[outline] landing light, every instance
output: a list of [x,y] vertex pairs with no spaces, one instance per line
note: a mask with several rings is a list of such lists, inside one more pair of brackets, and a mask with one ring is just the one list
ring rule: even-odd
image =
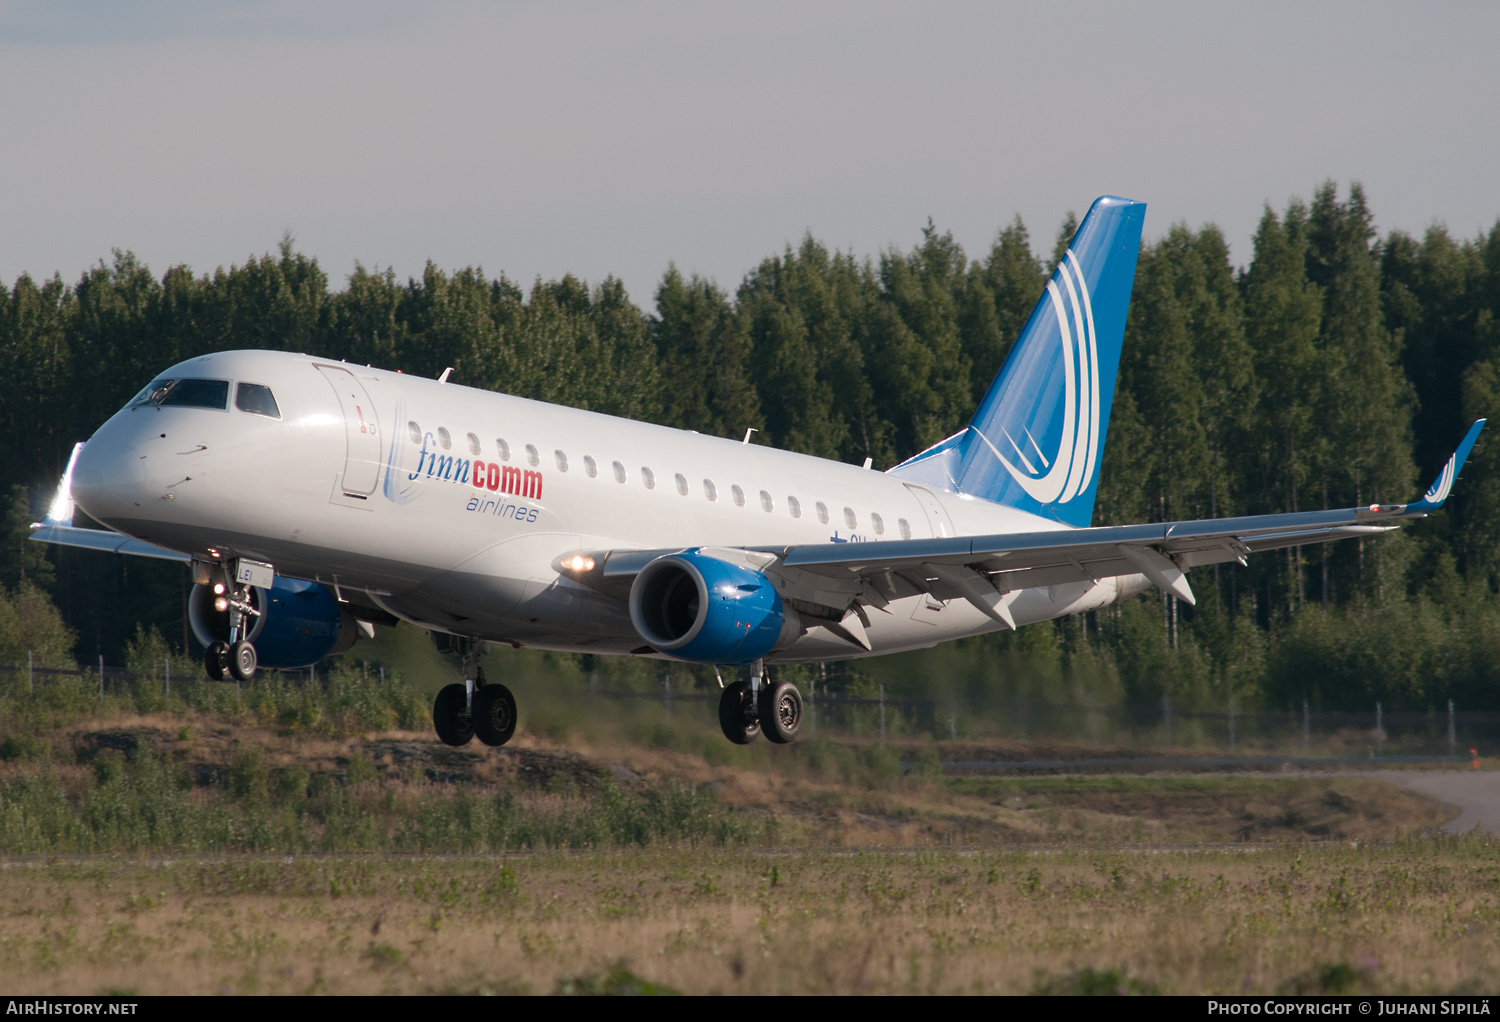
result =
[[222,595],[225,591],[225,586],[221,583],[216,583],[213,587],[213,592],[217,595]]
[[219,596],[214,602],[215,610],[221,612],[227,611],[229,605],[228,601],[225,597]]
[[579,555],[574,555],[567,563],[568,567],[577,572],[594,570],[595,563],[592,558]]

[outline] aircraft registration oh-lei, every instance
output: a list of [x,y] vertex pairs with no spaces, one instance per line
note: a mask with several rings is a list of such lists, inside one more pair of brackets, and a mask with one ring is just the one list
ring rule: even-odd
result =
[[[463,387],[301,354],[257,350],[209,354],[170,367],[75,450],[52,511],[33,539],[190,562],[195,578],[189,614],[211,677],[248,679],[258,667],[303,668],[400,619],[419,625],[462,659],[464,680],[439,692],[432,717],[443,742],[505,744],[516,727],[515,699],[502,683],[485,683],[479,661],[489,642],[750,668],[722,691],[719,722],[731,742],[792,741],[802,720],[802,698],[792,683],[770,681],[766,664],[836,660],[903,650],[1099,608],[1155,585],[1193,603],[1185,570],[1266,550],[1380,533],[1441,507],[1483,424],[1476,421],[1425,496],[1414,503],[1225,519],[1090,528],[1145,209],[1143,203],[1103,196],[1092,205],[1005,363],[966,429],[885,472],[723,439]],[[72,528],[72,500],[110,531]]]

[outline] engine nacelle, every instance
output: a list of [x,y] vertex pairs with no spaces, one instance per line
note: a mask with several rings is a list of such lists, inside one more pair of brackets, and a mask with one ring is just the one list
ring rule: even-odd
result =
[[[254,644],[260,666],[273,669],[299,669],[313,665],[329,655],[347,650],[359,635],[356,620],[325,585],[277,576],[269,590],[250,588],[249,603],[262,613],[253,618],[246,638]],[[204,646],[229,639],[229,613],[214,609],[215,595],[209,585],[194,585],[189,598],[189,621],[195,636]]]
[[760,658],[770,651],[795,639],[801,628],[795,611],[785,605],[766,576],[752,568],[715,558],[695,549],[655,558],[639,572],[630,590],[629,605],[632,622],[639,634],[656,650],[684,661],[718,664],[744,664]]

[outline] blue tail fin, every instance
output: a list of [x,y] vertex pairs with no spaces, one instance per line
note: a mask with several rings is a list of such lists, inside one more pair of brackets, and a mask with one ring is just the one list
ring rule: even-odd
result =
[[1142,229],[1145,204],[1108,196],[1095,200],[1006,361],[966,429],[889,471],[898,477],[1008,505],[1076,527],[1090,526]]

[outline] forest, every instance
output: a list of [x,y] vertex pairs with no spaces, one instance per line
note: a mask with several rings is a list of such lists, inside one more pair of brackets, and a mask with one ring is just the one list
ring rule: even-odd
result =
[[[572,276],[525,285],[474,266],[449,272],[429,263],[419,279],[356,264],[341,288],[287,236],[275,252],[202,275],[176,265],[157,275],[126,251],[90,268],[74,283],[25,275],[0,292],[0,480],[7,498],[0,563],[0,662],[121,664],[147,634],[195,655],[182,612],[188,580],[182,567],[27,542],[73,447],[165,366],[206,351],[283,348],[434,377],[450,365],[458,383],[736,438],[753,426],[757,442],[884,469],[962,428],[1002,363],[1077,223],[1070,214],[1047,247],[1017,217],[974,259],[929,220],[912,248],[869,256],[834,250],[812,237],[762,260],[733,288],[667,267],[646,308],[613,277],[591,285]],[[1416,499],[1473,419],[1500,412],[1500,228],[1466,240],[1435,224],[1421,236],[1380,231],[1363,188],[1329,183],[1262,214],[1247,265],[1237,266],[1217,226],[1151,228],[1139,261],[1094,522],[1106,524],[1291,511]],[[896,673],[912,689],[939,667],[946,677],[993,676],[997,685],[1049,684],[1062,697],[1117,703],[1265,707],[1428,709],[1454,698],[1466,709],[1500,709],[1500,443],[1483,436],[1443,512],[1392,535],[1254,556],[1248,564],[1194,569],[1195,608],[1151,592],[1099,613],[908,655]],[[827,673],[828,684],[858,690],[869,674],[857,661]]]

